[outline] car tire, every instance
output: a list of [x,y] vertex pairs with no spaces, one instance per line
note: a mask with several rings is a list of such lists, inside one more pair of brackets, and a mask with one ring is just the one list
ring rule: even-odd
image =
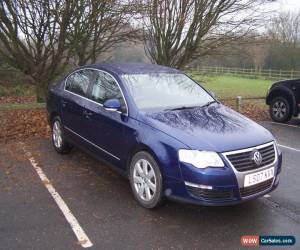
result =
[[54,147],[57,152],[61,154],[65,154],[69,153],[72,149],[72,145],[69,143],[67,141],[64,134],[62,123],[59,117],[55,117],[52,121],[52,142]]
[[270,115],[273,121],[283,123],[287,122],[291,119],[292,115],[292,108],[290,104],[286,98],[284,97],[275,97],[271,102],[269,109]]
[[144,151],[142,151],[135,154],[132,159],[130,165],[130,174],[129,178],[133,194],[138,203],[145,208],[150,209],[156,208],[162,204],[164,200],[163,193],[163,182],[161,172],[157,162],[155,160],[150,154]]

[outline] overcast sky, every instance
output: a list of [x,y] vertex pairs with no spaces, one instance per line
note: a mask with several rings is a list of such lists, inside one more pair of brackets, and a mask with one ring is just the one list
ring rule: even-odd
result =
[[300,0],[277,0],[277,2],[271,4],[272,6],[271,8],[278,11],[299,11],[300,9]]

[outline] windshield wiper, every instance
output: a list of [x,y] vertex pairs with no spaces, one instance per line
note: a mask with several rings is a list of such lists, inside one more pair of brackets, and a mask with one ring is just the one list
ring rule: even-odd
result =
[[217,103],[217,101],[213,100],[215,101],[211,101],[200,107],[207,107],[214,103]]
[[183,106],[179,107],[166,109],[163,111],[172,111],[179,110],[190,109],[198,107],[196,106]]

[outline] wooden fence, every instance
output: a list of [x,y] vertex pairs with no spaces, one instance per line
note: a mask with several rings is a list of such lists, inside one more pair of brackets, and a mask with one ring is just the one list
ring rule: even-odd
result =
[[230,75],[251,78],[261,78],[275,80],[287,79],[296,78],[300,78],[300,71],[294,70],[280,70],[266,69],[257,71],[257,70],[249,68],[236,68],[222,67],[218,67],[198,66],[200,67],[187,68],[187,70],[192,72],[192,73],[196,75],[199,74],[203,75],[204,74],[225,75]]

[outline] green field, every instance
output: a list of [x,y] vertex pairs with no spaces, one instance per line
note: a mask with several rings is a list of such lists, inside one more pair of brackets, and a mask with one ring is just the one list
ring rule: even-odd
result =
[[269,87],[273,82],[269,80],[259,79],[252,79],[240,77],[229,76],[223,75],[225,76],[212,76],[196,75],[190,74],[191,77],[205,87],[206,89],[215,93],[217,97],[221,99],[234,98],[237,96],[248,97],[265,97],[267,91]]

